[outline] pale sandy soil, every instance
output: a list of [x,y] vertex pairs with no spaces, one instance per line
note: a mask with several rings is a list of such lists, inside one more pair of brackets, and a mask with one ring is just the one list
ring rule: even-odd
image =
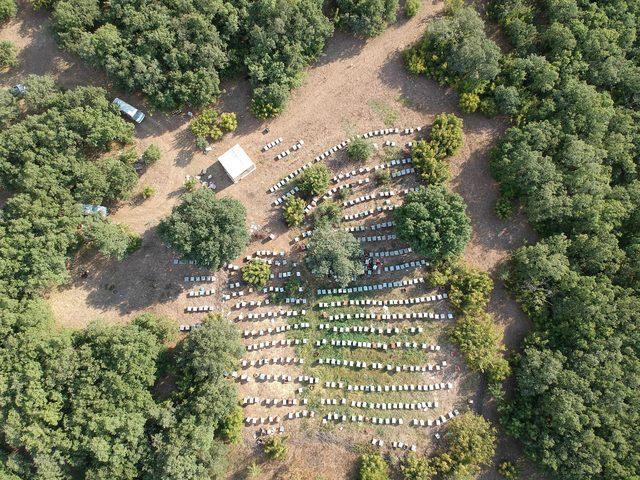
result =
[[[187,130],[188,117],[149,111],[147,120],[135,129],[139,151],[154,142],[161,148],[164,158],[141,176],[140,187],[151,185],[158,191],[154,197],[143,202],[132,201],[119,207],[112,215],[113,220],[125,223],[143,236],[142,248],[121,263],[104,260],[88,252],[74,263],[72,284],[51,293],[49,300],[60,326],[79,327],[98,317],[111,322],[124,322],[148,310],[173,316],[179,324],[195,321],[182,311],[194,301],[187,301],[185,293],[193,286],[183,283],[183,275],[198,273],[196,268],[172,265],[173,254],[157,239],[156,226],[178,201],[186,175],[198,175],[203,169],[212,173],[222,195],[238,199],[248,206],[248,222],[279,236],[275,241],[250,246],[250,252],[259,248],[289,251],[292,232],[287,232],[279,211],[270,206],[275,197],[267,193],[269,186],[322,151],[350,135],[384,127],[384,109],[398,116],[394,126],[402,127],[430,125],[434,116],[442,111],[459,113],[456,95],[425,78],[412,77],[403,69],[400,52],[419,38],[428,22],[441,11],[442,3],[424,2],[421,12],[412,21],[401,20],[377,38],[365,42],[339,32],[328,44],[323,57],[309,69],[304,85],[294,92],[289,108],[280,118],[260,123],[248,113],[249,86],[245,81],[228,82],[219,108],[238,113],[239,129],[219,142],[208,156],[195,150],[193,138]],[[498,267],[512,249],[534,237],[521,218],[504,224],[492,213],[497,190],[488,170],[488,150],[506,126],[478,115],[464,115],[466,146],[453,161],[453,188],[466,198],[475,233],[464,257],[473,265],[488,270],[497,282],[489,308],[505,331],[505,344],[510,348],[517,346],[530,325],[497,277]],[[110,92],[145,108],[143,99],[117,91],[106,80],[103,74],[57,48],[45,14],[32,12],[23,1],[18,18],[0,29],[0,39],[12,39],[20,49],[21,67],[0,76],[0,86],[14,85],[28,73],[53,74],[66,86],[93,84],[106,86]],[[293,435],[290,467],[276,466],[265,468],[265,478],[348,478],[358,450],[327,442],[314,435]],[[225,179],[215,161],[217,156],[238,142],[257,163],[257,171],[235,186]],[[303,138],[305,148],[279,162],[272,160],[278,148],[265,155],[259,151],[264,144],[277,137],[284,137],[283,150]],[[257,450],[250,438],[233,452],[234,471],[241,473]],[[293,396],[293,386],[275,387],[260,390],[261,397]],[[510,456],[519,454],[512,441],[502,438],[501,453]],[[495,419],[494,406],[478,401],[480,410]],[[227,276],[219,272],[215,287],[223,289]],[[340,156],[328,163],[337,171],[345,160]],[[207,304],[221,305],[218,296],[207,298]],[[78,273],[87,270],[89,275],[82,279]],[[265,127],[271,128],[268,136],[261,133]],[[243,388],[243,395],[257,387]],[[486,478],[495,478],[495,472],[490,472]]]

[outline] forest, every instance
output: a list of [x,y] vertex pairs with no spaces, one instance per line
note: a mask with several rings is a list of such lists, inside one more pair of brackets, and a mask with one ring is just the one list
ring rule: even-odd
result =
[[[21,99],[2,91],[0,146],[0,181],[12,193],[0,212],[0,434],[0,477],[8,479],[57,479],[77,477],[99,479],[202,479],[224,468],[226,443],[235,439],[239,431],[235,386],[222,375],[234,368],[243,350],[235,327],[213,316],[199,330],[170,350],[167,345],[175,341],[174,320],[150,314],[139,315],[129,326],[108,326],[97,321],[84,330],[59,329],[42,294],[68,280],[67,266],[73,254],[88,248],[96,248],[103,254],[120,258],[139,245],[139,240],[125,228],[97,214],[84,215],[80,204],[93,203],[110,207],[126,197],[139,178],[133,166],[138,156],[131,145],[133,132],[100,88],[82,87],[62,91],[49,77],[30,76],[25,82],[26,92]],[[169,378],[174,387],[161,393],[155,385]]]
[[640,66],[638,36],[640,17],[640,2],[632,0],[601,2],[583,0],[491,1],[488,10],[490,20],[498,24],[511,44],[503,50],[489,37],[489,27],[472,6],[451,8],[443,18],[431,23],[421,41],[404,53],[406,65],[412,73],[423,74],[457,90],[462,111],[506,116],[511,124],[492,153],[491,168],[501,187],[495,213],[505,219],[521,208],[539,236],[538,243],[516,250],[505,270],[504,279],[535,326],[525,341],[523,352],[512,359],[515,379],[514,397],[501,403],[502,421],[510,433],[524,443],[527,453],[560,480],[636,478],[640,461],[640,389],[640,338],[638,332],[640,297],[640,184],[637,171],[640,154],[639,116]]

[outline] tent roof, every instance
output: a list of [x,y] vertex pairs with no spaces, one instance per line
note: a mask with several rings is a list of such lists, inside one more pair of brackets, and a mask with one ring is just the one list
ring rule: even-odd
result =
[[254,169],[255,169],[255,165],[251,159],[240,145],[236,144],[225,153],[218,157],[219,162],[233,181],[240,179],[245,174]]

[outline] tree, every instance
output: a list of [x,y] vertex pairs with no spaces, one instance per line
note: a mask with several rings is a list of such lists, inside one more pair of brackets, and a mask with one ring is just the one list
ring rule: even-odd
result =
[[0,24],[15,16],[17,11],[17,6],[15,0],[0,0]]
[[358,476],[358,480],[389,480],[389,468],[383,457],[377,453],[371,453],[367,454],[363,454],[360,459],[360,464]]
[[301,224],[304,219],[304,211],[306,206],[306,202],[304,200],[293,195],[291,195],[286,199],[283,212],[285,221],[289,227],[296,226]]
[[360,137],[355,137],[357,138],[352,139],[347,148],[347,154],[351,160],[359,162],[365,162],[369,159],[373,152],[373,148],[371,144]]
[[317,276],[329,277],[341,286],[346,286],[355,276],[364,274],[362,249],[357,239],[350,233],[340,229],[333,229],[327,225],[314,230],[307,247],[306,264],[313,274]]
[[482,467],[490,464],[495,453],[496,445],[496,432],[494,427],[480,415],[471,412],[467,412],[451,420],[444,436],[448,466],[443,470],[447,478],[475,478],[481,471]]
[[16,49],[13,43],[6,41],[0,41],[0,70],[8,69],[14,67],[18,64],[17,53]]
[[322,163],[316,163],[305,170],[299,177],[298,184],[302,193],[310,196],[317,195],[325,192],[329,185],[331,174],[327,166]]
[[418,455],[411,451],[406,457],[401,467],[401,471],[405,480],[431,480],[437,474],[437,470],[430,463],[428,459],[419,457]]
[[342,221],[343,207],[340,203],[333,201],[325,201],[317,207],[313,213],[314,226],[317,228],[328,225],[336,228]]
[[470,238],[471,234],[470,221],[465,212],[465,205],[461,197],[441,186],[431,186],[426,188],[422,187],[407,196],[403,205],[396,210],[394,216],[399,238],[410,245],[418,253],[433,261],[440,261],[457,256],[462,252]]
[[161,152],[158,146],[154,144],[152,144],[145,150],[141,158],[142,164],[146,166],[150,166],[154,164],[161,159]]
[[243,266],[242,273],[242,279],[246,282],[258,288],[264,287],[268,281],[271,271],[270,266],[264,261],[257,259],[253,259]]
[[339,0],[336,4],[338,16],[337,22],[340,27],[357,35],[365,37],[373,37],[382,33],[386,28],[388,24],[395,21],[398,7],[398,0],[367,0],[363,1],[345,0]]
[[246,210],[240,202],[228,198],[218,199],[210,189],[200,189],[184,196],[182,203],[173,209],[171,215],[161,221],[158,230],[161,237],[185,258],[195,260],[200,266],[216,269],[240,255],[248,243],[249,237],[246,227]]
[[99,215],[93,215],[88,218],[83,227],[83,237],[88,244],[94,247],[102,254],[108,257],[112,257],[118,260],[123,260],[125,256],[135,250],[140,244],[140,237],[131,231],[127,226],[114,223],[107,219]]

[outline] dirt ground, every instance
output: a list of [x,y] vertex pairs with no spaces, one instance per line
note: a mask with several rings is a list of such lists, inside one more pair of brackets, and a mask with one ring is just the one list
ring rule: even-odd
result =
[[[478,115],[462,115],[458,109],[456,95],[425,78],[409,75],[402,66],[401,51],[420,37],[427,23],[442,10],[442,2],[424,2],[419,15],[408,21],[402,19],[378,37],[365,42],[339,32],[330,40],[323,56],[308,71],[304,85],[295,91],[284,115],[264,123],[252,117],[248,111],[249,87],[246,81],[226,82],[220,109],[238,113],[239,130],[223,138],[207,156],[197,150],[187,129],[189,117],[185,114],[172,115],[148,110],[142,98],[115,90],[100,71],[87,67],[81,60],[58,49],[50,31],[50,24],[44,12],[34,12],[22,0],[17,18],[0,29],[0,39],[11,39],[19,48],[20,67],[0,76],[0,86],[12,86],[29,73],[52,74],[65,86],[92,84],[104,86],[111,92],[148,111],[147,119],[135,129],[140,152],[150,144],[158,144],[164,157],[141,176],[139,189],[151,184],[157,194],[144,202],[132,201],[119,207],[111,216],[115,221],[125,223],[143,236],[142,248],[122,262],[108,261],[86,252],[74,263],[72,284],[51,293],[49,301],[60,326],[79,327],[98,317],[110,322],[125,322],[145,310],[173,316],[179,324],[193,321],[183,310],[189,303],[184,292],[191,288],[182,281],[185,275],[197,273],[192,267],[173,264],[174,255],[157,239],[156,226],[178,201],[186,176],[210,171],[221,195],[238,199],[248,206],[248,222],[278,236],[274,241],[249,247],[277,250],[288,249],[292,232],[287,232],[279,211],[270,206],[276,196],[266,193],[272,184],[322,151],[353,134],[384,127],[387,121],[398,127],[431,125],[434,115],[447,111],[463,116],[465,125],[465,147],[453,161],[453,188],[465,198],[475,231],[464,256],[470,264],[488,270],[497,282],[489,309],[504,329],[507,348],[517,347],[530,325],[497,277],[499,267],[509,251],[534,237],[521,217],[504,224],[492,212],[498,190],[488,171],[488,151],[505,126],[498,120],[491,120]],[[348,478],[356,454],[339,446],[300,438],[292,441],[291,463],[299,478]],[[215,163],[216,157],[238,142],[254,160],[258,170],[236,185],[230,183]],[[305,148],[278,162],[273,159],[279,148],[261,154],[261,146],[278,137],[283,137],[283,150],[302,138]],[[233,452],[231,461],[244,466],[254,447],[244,445]],[[519,453],[513,441],[501,437],[500,455],[514,457]],[[495,406],[479,402],[484,414],[495,419]],[[282,471],[266,469],[265,478],[283,478]],[[222,286],[227,276],[219,273],[215,285]],[[266,126],[271,130],[267,136],[261,133]],[[490,472],[486,478],[495,478],[495,472]]]

